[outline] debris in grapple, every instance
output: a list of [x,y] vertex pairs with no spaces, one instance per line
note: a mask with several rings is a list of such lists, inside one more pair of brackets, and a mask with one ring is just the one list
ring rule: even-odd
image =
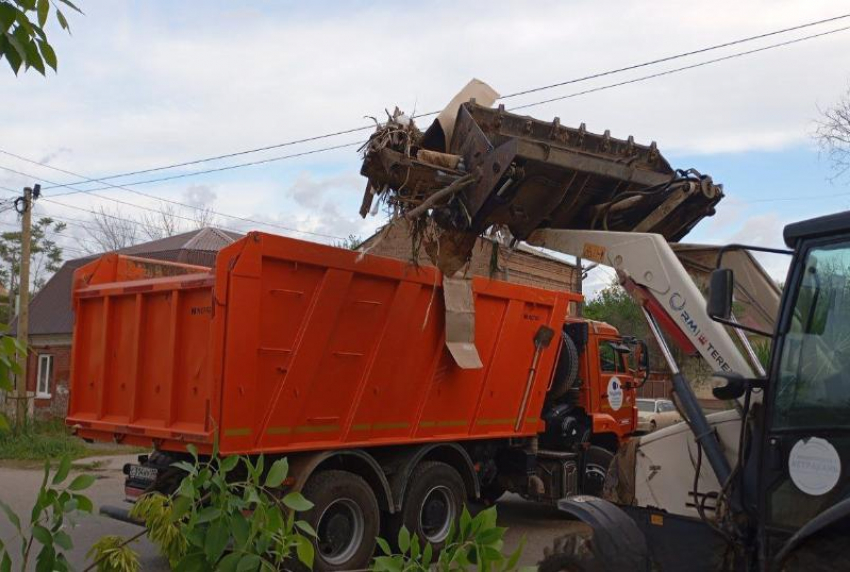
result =
[[[722,187],[694,170],[673,170],[652,142],[649,146],[635,143],[631,136],[624,140],[588,132],[583,123],[576,129],[562,126],[556,117],[551,123],[507,112],[501,104],[496,110],[488,107],[499,96],[484,84],[473,79],[423,134],[399,109],[373,135],[363,148],[364,160],[361,173],[369,180],[360,213],[364,216],[373,208],[374,201],[384,201],[394,217],[417,219],[428,213],[440,230],[422,239],[433,261],[449,276],[464,266],[476,237],[494,225],[507,227],[515,238],[522,240],[537,228],[596,229],[661,233],[668,241],[679,241],[702,217],[714,215],[714,208],[723,196]],[[410,228],[421,229],[426,225],[414,224]]]

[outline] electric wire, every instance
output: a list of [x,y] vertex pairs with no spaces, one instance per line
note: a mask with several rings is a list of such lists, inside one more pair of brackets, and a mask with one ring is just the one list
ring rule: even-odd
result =
[[[663,57],[627,66],[616,68],[546,85],[518,91],[499,97],[500,101],[555,88],[587,81],[655,65],[708,52],[828,23],[848,18],[850,14],[843,14],[837,16],[818,20],[700,48]],[[200,164],[291,146],[373,129],[375,125],[364,125],[264,146],[175,163],[100,177],[86,179],[75,184],[97,182]],[[417,118],[438,115],[439,110],[413,115]],[[537,103],[532,105],[539,105],[543,103]]]

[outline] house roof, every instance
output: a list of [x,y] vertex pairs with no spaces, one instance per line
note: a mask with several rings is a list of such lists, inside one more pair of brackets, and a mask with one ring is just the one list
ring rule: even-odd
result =
[[[187,232],[121,249],[117,253],[168,261],[181,262],[210,267],[214,266],[217,252],[221,249],[241,238],[241,234],[209,227]],[[30,302],[29,335],[59,335],[72,333],[74,320],[71,302],[71,293],[73,274],[76,269],[100,256],[100,254],[69,260],[58,270]],[[16,323],[13,322],[11,330],[16,331]]]

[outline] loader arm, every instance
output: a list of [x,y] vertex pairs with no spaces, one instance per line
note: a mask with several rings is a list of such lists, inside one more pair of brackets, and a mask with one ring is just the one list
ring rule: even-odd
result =
[[660,331],[664,329],[681,348],[689,353],[698,353],[714,372],[735,372],[745,377],[754,377],[749,363],[738,349],[725,329],[708,316],[704,298],[665,239],[657,234],[603,231],[565,230],[537,230],[526,239],[530,244],[594,261],[615,268],[620,282],[641,306],[649,327],[659,346],[671,372],[673,387],[690,430],[703,450],[719,484],[726,483],[733,472],[719,439],[702,409],[692,388],[681,372]]
[[668,243],[661,235],[644,233],[576,230],[537,230],[528,237],[527,242],[533,245],[575,256],[615,268],[620,282],[639,303],[685,352],[692,353],[698,352],[713,371],[722,372],[734,371],[745,377],[754,377],[750,363],[737,347],[726,329],[708,316],[703,296]]

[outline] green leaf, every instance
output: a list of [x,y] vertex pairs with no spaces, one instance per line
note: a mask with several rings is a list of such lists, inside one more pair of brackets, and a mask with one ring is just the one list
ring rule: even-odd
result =
[[406,526],[402,526],[398,534],[398,539],[397,539],[399,548],[402,554],[407,554],[410,548],[410,533]]
[[462,540],[467,538],[469,534],[472,522],[471,516],[466,507],[464,506],[461,516],[460,520],[459,535],[458,540]]
[[239,457],[234,455],[225,458],[220,461],[220,470],[226,474],[234,469],[237,465],[239,461]]
[[384,538],[378,537],[376,541],[381,550],[385,555],[389,556],[393,553],[388,543]]
[[52,480],[52,485],[57,485],[61,483],[68,477],[71,467],[71,460],[70,455],[63,455],[60,461],[59,466]]
[[96,477],[92,475],[82,474],[84,475],[79,475],[73,479],[68,487],[69,490],[74,491],[79,491],[84,490],[88,488],[94,484]]
[[49,0],[38,0],[37,5],[37,14],[39,25],[43,27],[46,23],[49,11]]
[[34,41],[30,40],[24,46],[27,55],[26,64],[29,66],[34,68],[43,75],[47,72],[42,58]]
[[7,552],[4,552],[3,555],[2,560],[0,560],[0,572],[11,572],[12,566],[11,558]]
[[8,421],[7,417],[2,413],[0,413],[0,431],[4,432],[8,432],[11,428]]
[[73,548],[73,543],[71,537],[65,532],[60,530],[53,534],[53,539],[56,545],[65,550],[69,550]]
[[221,520],[209,526],[204,547],[204,552],[209,563],[216,563],[221,557],[227,545],[229,537],[229,531],[228,522]]
[[195,445],[190,443],[191,444],[187,444],[186,448],[188,452],[192,455],[193,459],[197,462],[198,458],[198,453],[197,448]]
[[250,531],[250,526],[248,522],[241,512],[238,512],[233,514],[231,522],[231,530],[234,540],[234,548],[241,551],[248,543]]
[[192,475],[196,474],[196,467],[195,465],[185,461],[180,461],[171,464],[171,467],[177,468],[182,470]]
[[201,524],[215,520],[219,518],[222,514],[220,509],[212,506],[202,508],[198,513],[197,519],[195,521],[196,524]]
[[189,511],[193,504],[193,500],[191,498],[184,496],[179,496],[173,501],[170,519],[172,523],[179,521]]
[[288,466],[288,460],[284,458],[278,460],[273,463],[266,477],[265,484],[266,487],[273,488],[280,487],[287,476],[289,467]]
[[505,570],[512,570],[516,567],[521,556],[524,550],[526,539],[525,535],[523,535],[517,548],[510,556],[505,566]]
[[181,559],[174,568],[174,572],[197,572],[210,569],[203,554],[198,552],[194,553],[188,554]]
[[[24,45],[19,37],[21,33],[18,33],[19,27],[14,33],[10,33],[6,32],[4,34],[6,39],[11,46],[19,57],[21,61],[26,61],[27,55]],[[7,50],[7,58],[9,53]],[[23,37],[26,37],[25,33]],[[9,338],[3,338],[6,339],[11,339]]]
[[296,553],[300,562],[312,569],[315,555],[315,550],[312,541],[302,536],[297,536],[296,539],[297,543],[296,548]]
[[67,21],[64,15],[61,11],[57,9],[56,12],[56,17],[61,27],[65,30],[69,30],[69,26]]
[[220,572],[236,572],[238,564],[242,555],[241,553],[234,552],[225,556],[218,564],[216,569]]
[[72,495],[77,502],[78,506],[78,510],[89,513],[93,513],[93,504],[91,500],[87,497],[81,494]]
[[[14,22],[16,18],[16,8],[11,4],[4,2],[0,2],[0,32],[4,32],[8,30]],[[5,330],[7,329],[4,324],[1,329]]]
[[285,506],[298,512],[306,511],[310,509],[314,506],[313,503],[308,500],[299,492],[293,491],[284,496],[282,500]]
[[47,546],[51,546],[53,542],[53,538],[49,530],[42,526],[38,524],[34,524],[31,529],[33,537],[43,545]]
[[12,524],[19,533],[22,533],[21,523],[18,515],[11,509],[12,508],[0,499],[0,508],[5,514],[7,518]]
[[506,529],[502,527],[494,527],[487,529],[483,529],[476,535],[475,540],[478,543],[484,545],[489,545],[499,541],[503,538]]
[[432,561],[433,555],[433,547],[430,542],[426,542],[422,555],[422,564],[423,568],[429,568]]
[[237,568],[236,567],[237,572],[246,572],[255,570],[259,568],[260,564],[260,557],[255,554],[245,554],[239,561]]
[[57,71],[58,62],[56,54],[52,47],[47,41],[39,39],[37,43],[44,61],[48,65],[55,71]]
[[[318,536],[316,532],[312,526],[306,521],[302,520],[298,520],[294,522],[295,526],[310,537],[313,538],[317,538]],[[384,540],[379,538],[376,540]]]
[[83,14],[82,10],[80,9],[73,3],[69,0],[59,0],[59,1],[68,6],[77,12],[81,14]]

